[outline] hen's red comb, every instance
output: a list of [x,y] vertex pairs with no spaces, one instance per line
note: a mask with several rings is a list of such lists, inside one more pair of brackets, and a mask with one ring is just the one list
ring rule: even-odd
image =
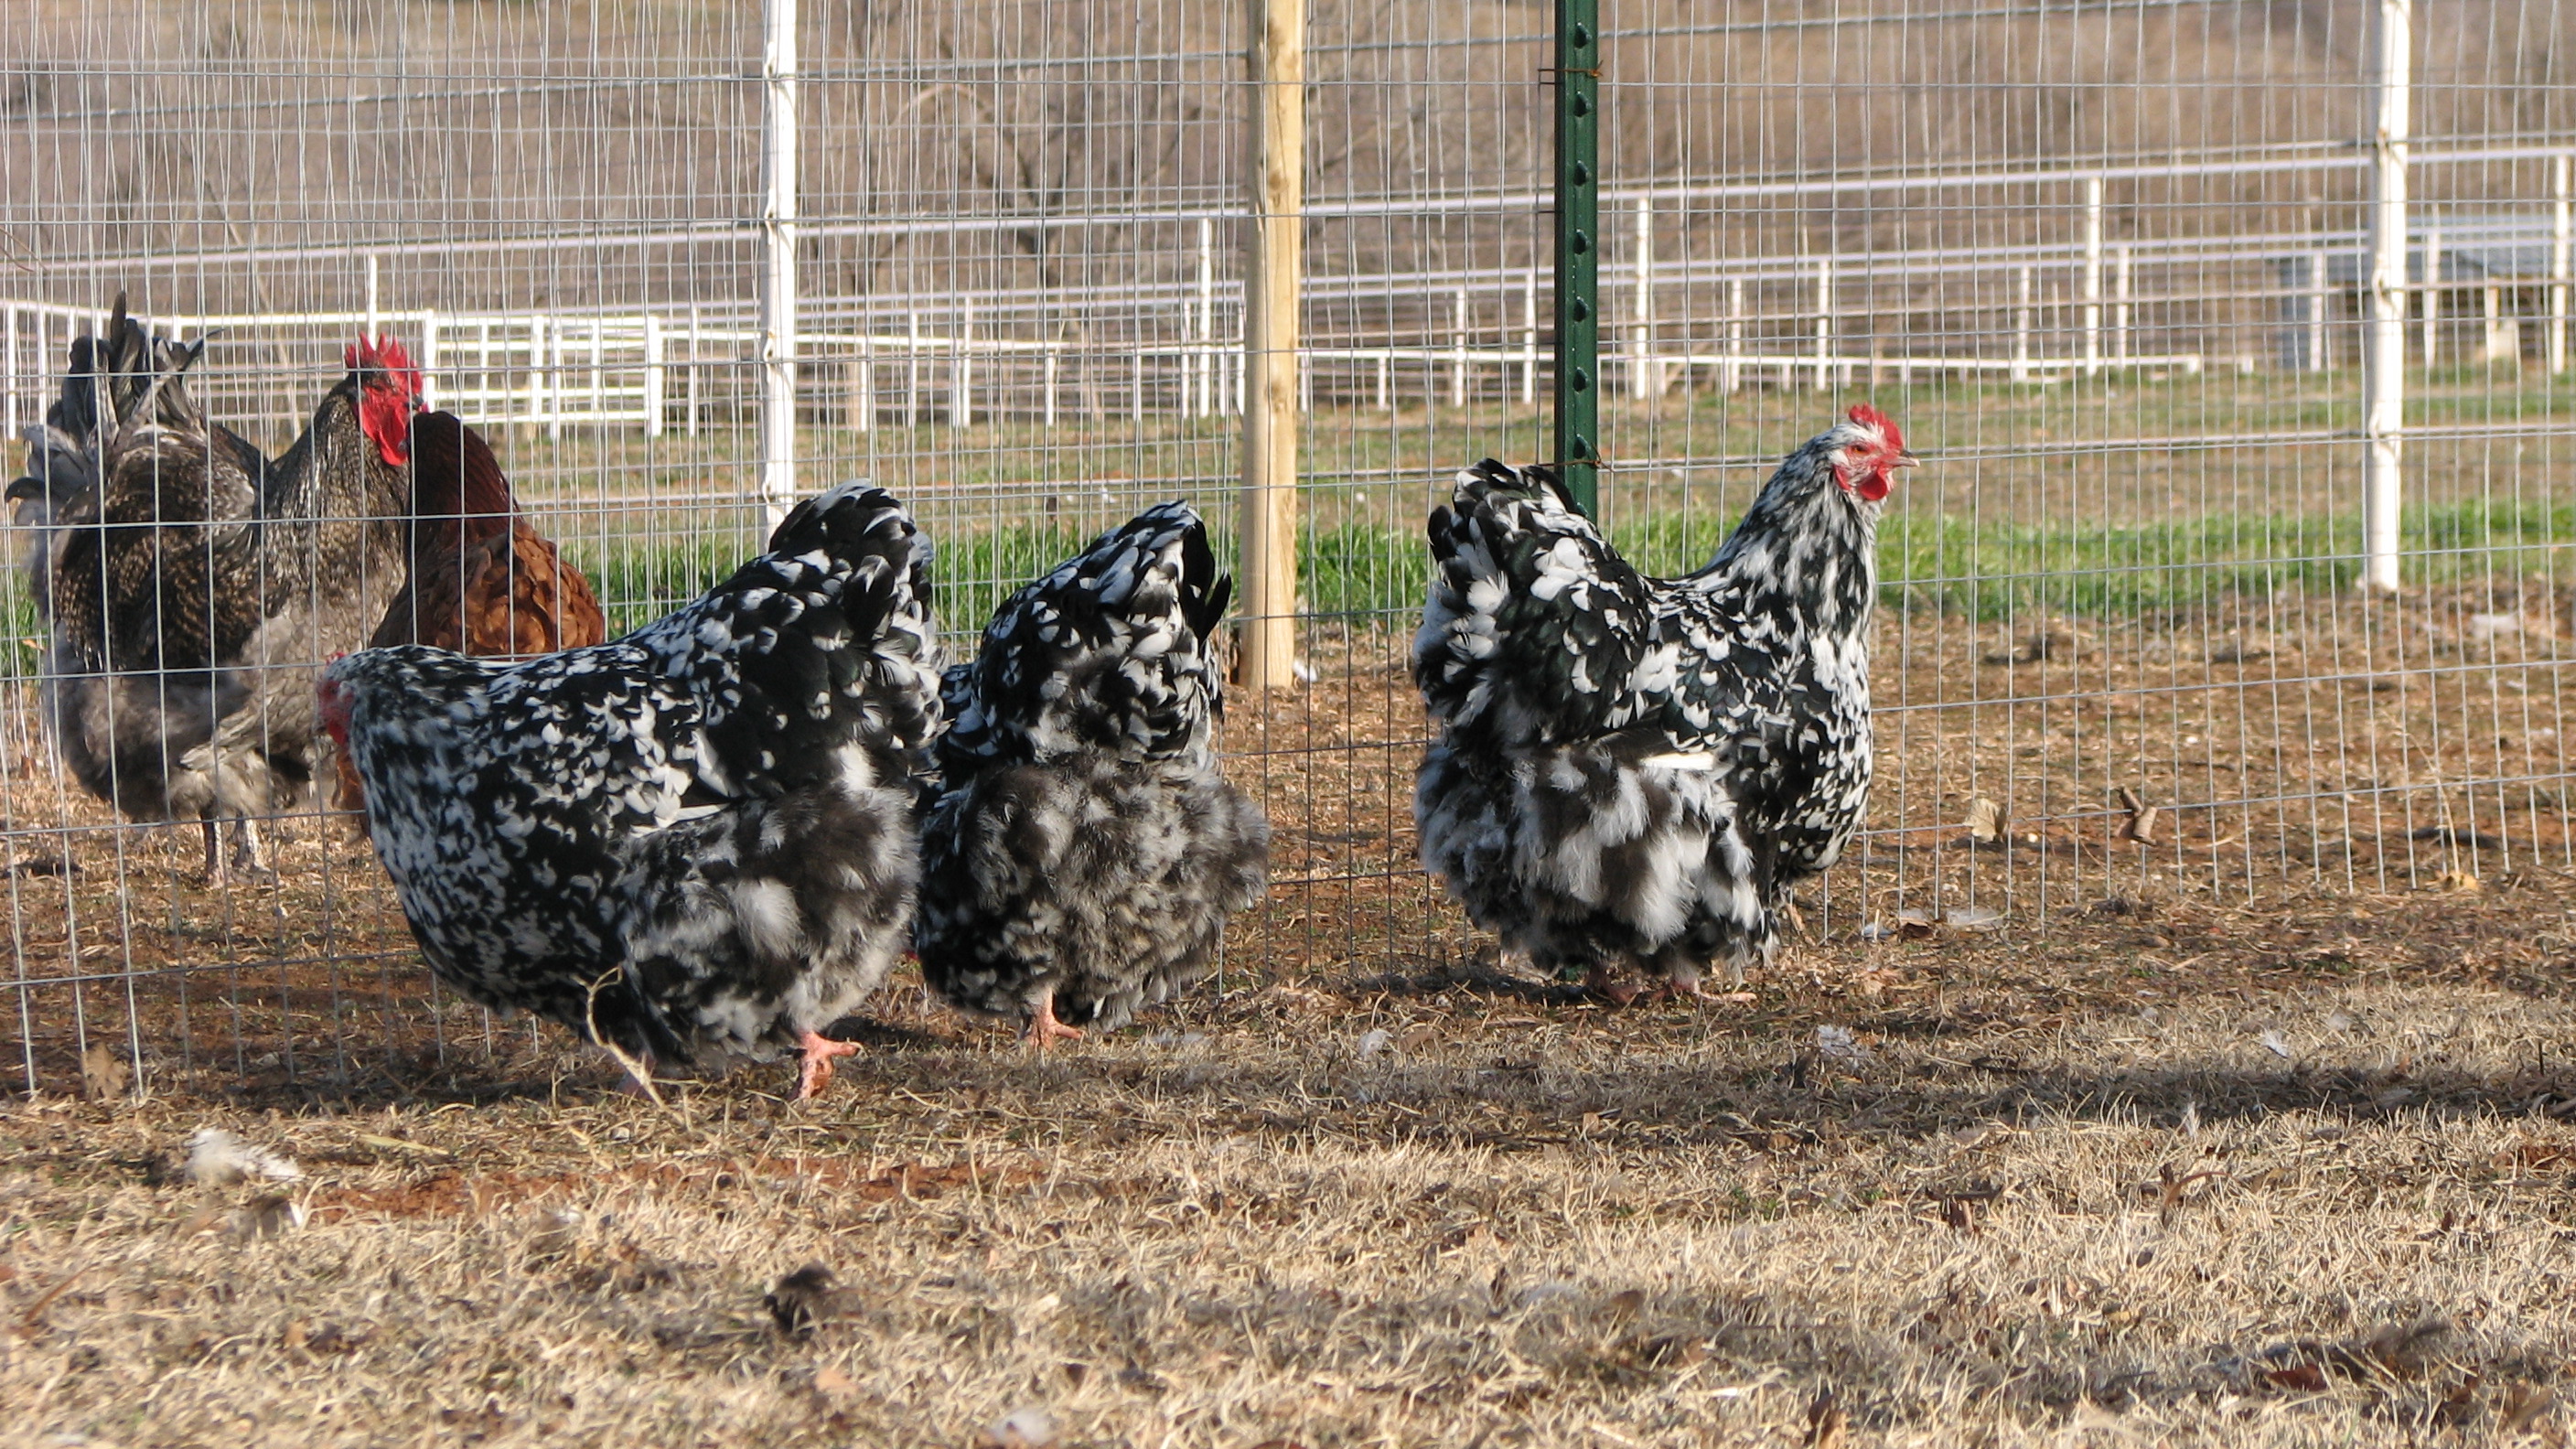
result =
[[1899,428],[1893,420],[1870,404],[1862,403],[1852,406],[1847,415],[1853,423],[1879,431],[1891,447],[1902,450],[1904,446]]
[[418,394],[421,388],[420,375],[399,339],[389,336],[374,340],[362,335],[357,341],[349,345],[344,354],[346,368],[355,371],[381,372],[387,374],[409,394]]

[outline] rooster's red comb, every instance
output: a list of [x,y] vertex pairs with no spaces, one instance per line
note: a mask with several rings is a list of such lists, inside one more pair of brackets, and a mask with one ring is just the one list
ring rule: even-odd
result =
[[1853,406],[1848,413],[1849,420],[1856,424],[1875,430],[1882,434],[1889,446],[1901,450],[1904,446],[1899,428],[1893,420],[1870,404],[1862,403]]
[[363,335],[345,350],[345,366],[352,371],[379,372],[387,374],[410,395],[421,391],[421,377],[400,341],[388,335],[374,340]]

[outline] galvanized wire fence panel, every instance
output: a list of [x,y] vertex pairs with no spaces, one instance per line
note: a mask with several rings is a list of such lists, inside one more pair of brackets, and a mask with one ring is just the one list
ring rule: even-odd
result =
[[[2031,929],[2140,892],[2383,891],[2572,863],[2560,728],[2576,522],[2566,319],[2576,23],[2546,0],[2446,6],[2417,45],[2402,594],[2359,594],[2370,20],[2356,9],[2146,0],[2068,7],[1771,7],[1665,0],[1610,7],[1604,171],[1605,518],[1640,563],[1675,572],[1704,561],[1777,458],[1864,395],[1896,415],[1932,464],[1903,483],[1883,529],[1882,773],[1866,839],[1808,921],[1837,951],[1915,918]],[[524,500],[626,627],[684,601],[761,537],[763,25],[757,7],[412,5],[376,11],[21,2],[0,135],[0,409],[26,427],[117,292],[180,334],[216,333],[198,385],[215,416],[273,452],[287,445],[360,329],[392,331],[428,363],[431,397],[489,433]],[[1144,503],[1189,496],[1232,536],[1243,427],[1248,27],[1237,6],[1057,2],[808,6],[796,31],[796,456],[802,489],[865,473],[910,498],[942,548],[942,614],[962,644],[1002,592]],[[1426,571],[1419,524],[1460,464],[1548,448],[1547,10],[1449,1],[1403,7],[1316,3],[1308,24],[1299,691],[1234,701],[1227,745],[1279,828],[1273,901],[1231,937],[1224,986],[1313,973],[1391,979],[1446,973],[1478,945],[1412,860],[1410,778],[1426,729],[1403,665]],[[60,1092],[121,1064],[160,1088],[520,1070],[561,1045],[432,990],[366,845],[308,806],[280,820],[277,878],[210,884],[194,831],[117,819],[59,768],[35,707],[42,624],[17,588],[0,731],[0,863],[9,873],[7,1069],[20,1086]]]

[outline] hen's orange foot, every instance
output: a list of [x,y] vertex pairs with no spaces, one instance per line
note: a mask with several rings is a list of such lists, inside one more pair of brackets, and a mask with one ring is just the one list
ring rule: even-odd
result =
[[1051,991],[1036,1002],[1023,1042],[1031,1050],[1042,1054],[1054,1040],[1079,1041],[1086,1035],[1082,1030],[1065,1025],[1054,1014]]
[[802,1030],[798,1038],[802,1054],[799,1083],[795,1099],[800,1101],[812,1099],[829,1083],[833,1074],[832,1059],[859,1053],[859,1044],[826,1038],[811,1030]]

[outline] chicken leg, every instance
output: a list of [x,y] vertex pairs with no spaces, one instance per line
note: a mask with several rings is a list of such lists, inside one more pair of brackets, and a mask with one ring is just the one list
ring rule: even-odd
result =
[[799,1085],[795,1100],[809,1100],[818,1095],[833,1076],[833,1058],[857,1054],[861,1048],[858,1043],[833,1040],[806,1028],[798,1033],[798,1041],[802,1051]]
[[1056,1016],[1053,1009],[1053,991],[1051,987],[1042,991],[1033,1002],[1031,1017],[1023,1040],[1028,1049],[1041,1054],[1056,1040],[1079,1041],[1086,1035],[1082,1030],[1065,1025]]
[[1582,986],[1585,991],[1599,995],[1616,1005],[1624,1007],[1634,1002],[1643,990],[1637,983],[1615,973],[1607,963],[1595,962],[1588,968]]
[[205,848],[205,875],[210,886],[223,886],[231,883],[235,870],[240,870],[255,880],[273,880],[275,873],[265,860],[255,822],[246,817],[236,817],[231,822],[234,844],[229,860],[220,847],[220,826],[216,819],[209,817],[202,820]]

